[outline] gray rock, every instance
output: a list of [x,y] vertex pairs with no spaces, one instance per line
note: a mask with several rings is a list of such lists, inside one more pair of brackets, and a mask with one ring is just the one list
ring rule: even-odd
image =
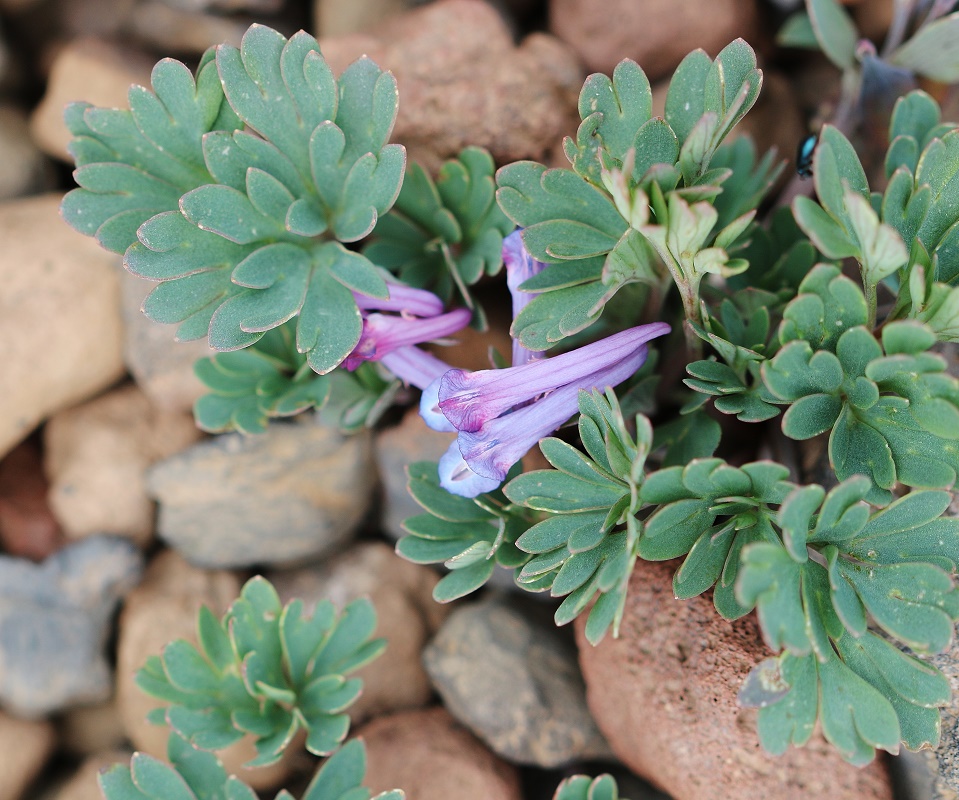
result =
[[938,762],[935,752],[928,750],[913,752],[903,749],[898,756],[889,758],[890,773],[892,778],[895,800],[955,800],[959,795],[944,786],[936,787]]
[[142,570],[141,555],[135,546],[123,539],[102,536],[91,537],[58,552],[39,565],[20,559],[0,557],[0,704],[13,713],[24,716],[39,716],[76,704],[105,700],[112,691],[111,671],[103,650],[110,632],[112,616],[119,600],[138,583]]
[[290,564],[327,554],[349,539],[366,513],[374,482],[369,435],[362,433],[346,439],[334,430],[315,423],[313,415],[304,415],[291,422],[273,421],[265,433],[255,436],[228,434],[197,444],[153,466],[147,474],[148,492],[160,503],[157,534],[196,566],[230,568],[262,564]]
[[[953,647],[945,652],[926,659],[940,669],[948,679],[951,689],[951,698],[949,704],[941,710],[941,740],[935,751],[936,758],[932,762],[933,772],[932,793],[927,795],[932,800],[955,800],[959,795],[959,647],[955,646],[959,638],[959,625],[953,639]],[[955,516],[959,502],[959,493],[956,493],[952,505],[945,514]],[[919,795],[919,800],[923,800],[923,796]]]
[[611,757],[610,750],[587,710],[584,685],[572,644],[553,626],[547,614],[541,623],[534,618],[534,613],[505,598],[496,596],[478,603],[460,606],[451,614],[424,653],[425,667],[450,712],[499,754],[516,763],[551,768],[582,759]]

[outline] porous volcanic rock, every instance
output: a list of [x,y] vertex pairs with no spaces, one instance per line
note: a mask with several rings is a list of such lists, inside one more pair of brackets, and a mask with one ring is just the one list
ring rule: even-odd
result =
[[368,766],[364,783],[375,793],[397,788],[404,790],[409,800],[447,800],[454,797],[458,800],[521,800],[522,794],[518,774],[513,766],[499,759],[468,731],[457,723],[444,708],[410,711],[376,719],[359,730],[358,734],[366,742]]
[[681,602],[674,599],[671,581],[674,565],[639,561],[630,581],[627,604],[619,638],[606,637],[596,648],[587,643],[583,633],[585,614],[577,620],[576,629],[590,710],[617,756],[634,771],[664,789],[677,800],[702,800],[709,797],[743,800],[807,800],[814,797],[828,797],[832,800],[891,800],[892,792],[885,764],[879,760],[862,769],[850,765],[826,742],[815,737],[805,748],[792,749],[779,758],[766,754],[759,745],[754,711],[738,707],[736,695],[749,670],[769,654],[753,616],[731,623],[719,617],[708,595]]
[[590,70],[610,74],[622,58],[630,58],[639,63],[651,80],[668,75],[690,51],[702,47],[712,58],[727,44],[740,36],[751,42],[756,31],[758,10],[755,0],[654,0],[549,0],[549,30],[574,50]]
[[508,26],[497,10],[483,0],[441,0],[386,20],[374,33],[321,39],[320,47],[337,73],[364,53],[396,76],[399,93],[399,111],[392,139],[407,146],[409,157],[434,171],[442,161],[457,155],[467,145],[486,147],[499,164],[522,159],[544,160],[549,150],[560,145],[563,136],[576,132],[576,101],[584,77],[578,60],[567,46],[548,34],[532,33],[516,46]]

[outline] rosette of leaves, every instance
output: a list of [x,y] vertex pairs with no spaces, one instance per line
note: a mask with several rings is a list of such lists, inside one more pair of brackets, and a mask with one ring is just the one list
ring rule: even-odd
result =
[[[876,325],[878,284],[891,276],[916,291],[919,308],[910,307],[910,292],[901,294],[892,318],[907,314],[921,318],[930,294],[941,294],[959,278],[959,193],[959,131],[951,124],[940,122],[940,107],[925,93],[913,92],[897,101],[890,127],[890,143],[885,163],[888,182],[884,194],[870,194],[863,168],[852,145],[836,128],[824,127],[814,157],[814,176],[818,202],[799,196],[792,205],[797,222],[821,252],[834,260],[852,256],[859,262],[869,310],[869,325]],[[921,268],[928,283],[908,281],[915,268]],[[945,329],[954,321],[937,318],[935,329]]]
[[774,517],[778,536],[746,545],[734,593],[744,608],[756,608],[764,640],[779,656],[762,662],[748,677],[739,695],[742,703],[759,707],[759,733],[764,747],[775,754],[807,742],[818,722],[823,734],[849,762],[862,765],[873,759],[875,747],[896,753],[901,743],[913,750],[938,744],[940,729],[939,707],[950,701],[949,682],[934,667],[897,647],[889,638],[917,653],[937,653],[949,646],[959,609],[959,595],[951,581],[959,556],[959,520],[941,517],[951,499],[944,491],[914,491],[873,514],[865,501],[872,483],[862,475],[840,483],[828,494],[818,485],[793,488]]
[[311,617],[307,617],[298,599],[283,607],[273,587],[260,576],[250,580],[221,621],[205,607],[199,612],[197,630],[199,647],[181,639],[166,645],[161,656],[151,656],[136,677],[137,685],[145,692],[170,704],[151,713],[151,722],[167,723],[191,744],[204,750],[219,750],[250,734],[255,738],[257,755],[248,766],[269,765],[277,760],[298,730],[306,729],[306,749],[320,756],[333,752],[346,737],[350,721],[345,709],[358,697],[362,681],[344,677],[377,656],[385,646],[384,640],[371,638],[376,623],[375,612],[368,600],[353,601],[339,615],[329,601],[320,602]]
[[[662,229],[664,239],[688,233],[692,214],[692,238],[684,237],[682,258],[694,259],[700,250],[716,247],[698,260],[704,268],[726,264],[717,251],[732,243],[741,230],[728,241],[714,242],[719,213],[712,203],[736,170],[739,195],[752,207],[769,181],[771,162],[764,162],[757,168],[762,177],[742,176],[743,168],[752,169],[754,160],[739,147],[722,159],[723,167],[709,166],[724,139],[755,102],[762,82],[753,50],[743,40],[736,40],[712,60],[700,49],[689,55],[678,67],[669,86],[664,117],[653,117],[650,83],[638,64],[626,59],[615,68],[612,78],[597,73],[586,81],[578,101],[582,121],[575,138],[566,139],[565,151],[573,169],[553,169],[528,161],[508,165],[497,172],[498,200],[504,212],[523,229],[523,243],[534,258],[550,266],[524,283],[523,290],[540,292],[514,322],[513,332],[529,350],[543,350],[593,323],[621,286],[638,281],[662,292],[669,279],[660,262],[675,255],[673,247],[655,247],[648,237]],[[723,213],[739,209],[735,201],[723,201]],[[651,197],[654,226],[646,230],[650,208]],[[749,215],[749,207],[736,216]]]
[[512,223],[499,208],[495,200],[494,163],[488,152],[481,148],[469,147],[441,167],[435,182],[419,164],[411,163],[394,207],[378,220],[371,243],[364,247],[364,254],[375,263],[393,271],[408,285],[428,289],[448,301],[456,290],[469,308],[476,307],[468,289],[486,275],[495,275],[502,265],[502,238],[513,229]]
[[889,503],[896,482],[912,487],[937,488],[952,486],[959,471],[959,381],[946,373],[946,360],[930,351],[937,339],[932,329],[909,319],[885,324],[878,342],[868,326],[867,304],[860,289],[833,266],[820,264],[805,279],[796,298],[786,308],[779,333],[782,347],[774,358],[762,365],[762,376],[767,389],[782,403],[789,405],[782,419],[782,431],[792,439],[806,439],[829,431],[829,459],[840,480],[862,473],[871,479],[870,502]]
[[553,800],[627,800],[620,797],[615,779],[611,775],[605,774],[593,779],[584,775],[576,775],[564,780],[557,789]]
[[[398,107],[395,78],[362,57],[335,79],[314,38],[301,31],[288,40],[272,29],[254,24],[244,36],[239,49],[225,44],[216,49],[215,66],[208,56],[194,84],[182,67],[161,61],[164,82],[134,95],[145,110],[130,118],[109,142],[83,151],[84,164],[85,188],[66,199],[65,218],[89,233],[91,215],[110,231],[126,220],[125,232],[137,231],[125,253],[125,264],[131,272],[160,282],[143,304],[146,314],[159,322],[178,323],[179,339],[207,337],[217,350],[236,350],[256,342],[267,331],[296,317],[296,347],[319,374],[329,372],[347,356],[360,338],[362,320],[352,292],[386,298],[387,284],[369,259],[343,245],[365,238],[398,196],[405,166],[405,149],[387,143]],[[165,157],[191,167],[190,180],[170,181],[150,170]],[[130,186],[141,217],[128,217]],[[227,114],[213,84],[220,84],[231,111]],[[80,132],[89,140],[98,134],[92,126]],[[123,181],[106,179],[114,174],[127,176]]]
[[322,408],[330,393],[330,377],[316,374],[310,367],[305,356],[296,350],[294,326],[288,323],[268,332],[255,344],[240,351],[224,353],[198,360],[194,365],[194,372],[209,391],[194,403],[194,415],[198,427],[213,434],[235,430],[247,434],[264,433],[270,418],[291,416],[311,408]]
[[[168,764],[145,753],[134,754],[129,765],[116,764],[100,774],[98,781],[105,800],[254,800],[258,800],[257,794],[247,785],[234,776],[228,776],[222,764],[214,754],[198,749],[174,732],[168,740]],[[366,769],[366,752],[361,740],[352,740],[341,747],[324,763],[303,794],[302,800],[370,800],[373,793],[362,785]],[[405,796],[401,790],[379,793],[373,800],[402,800]],[[274,800],[293,800],[293,795],[282,789]]]
[[[517,572],[530,558],[516,546],[516,539],[530,526],[531,516],[526,510],[511,503],[500,489],[474,498],[466,498],[451,494],[440,486],[436,463],[416,462],[408,467],[408,488],[411,495],[426,512],[406,519],[402,526],[409,533],[398,541],[396,548],[397,553],[413,563],[425,564],[442,563],[451,571],[434,586],[433,597],[439,602],[449,602],[479,589],[490,579],[497,565]],[[514,475],[518,470],[518,465],[509,472]]]
[[747,614],[750,609],[736,599],[735,590],[744,548],[755,542],[777,542],[778,538],[775,528],[776,510],[795,485],[787,481],[789,471],[780,464],[761,460],[735,468],[719,458],[699,458],[681,466],[668,467],[649,474],[641,487],[640,498],[645,507],[655,507],[645,521],[637,549],[642,558],[655,561],[686,557],[672,579],[675,597],[685,599],[697,596],[713,587],[713,604],[724,618],[732,620]]
[[517,504],[549,515],[525,531],[515,545],[532,556],[518,573],[517,584],[531,591],[549,591],[554,597],[565,597],[553,616],[559,626],[574,620],[595,599],[584,629],[589,642],[597,644],[611,627],[616,634],[622,616],[628,581],[635,562],[640,530],[635,514],[639,508],[639,490],[643,482],[645,461],[652,444],[652,427],[643,415],[637,415],[635,437],[628,432],[615,394],[609,389],[606,394],[579,392],[579,431],[585,453],[555,437],[540,441],[541,452],[555,469],[533,471],[517,476],[503,489],[507,497]]

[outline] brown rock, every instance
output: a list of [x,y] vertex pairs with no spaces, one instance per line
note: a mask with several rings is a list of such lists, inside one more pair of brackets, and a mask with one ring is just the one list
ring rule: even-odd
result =
[[0,712],[0,791],[0,800],[20,800],[25,790],[36,777],[53,751],[55,744],[55,732],[51,723],[44,721],[29,721],[15,718]]
[[470,144],[488,148],[498,163],[522,159],[544,159],[548,150],[567,134],[574,133],[578,119],[575,115],[576,101],[583,77],[577,61],[569,49],[551,36],[535,32],[515,47],[508,27],[498,12],[482,0],[442,0],[388,20],[373,37],[353,35],[320,42],[324,53],[336,71],[365,53],[396,75],[400,95],[399,114],[392,137],[406,146],[410,157],[432,170]]
[[43,196],[0,204],[0,238],[4,243],[0,264],[0,339],[5,344],[0,370],[0,456],[50,414],[92,396],[118,380],[123,371],[116,257],[103,251],[94,241],[71,230],[58,216],[60,195]]
[[718,616],[708,596],[683,602],[673,599],[671,580],[674,565],[639,561],[631,579],[620,639],[607,638],[595,649],[586,642],[583,633],[585,614],[576,621],[577,636],[589,707],[616,754],[635,772],[656,784],[678,800],[699,800],[710,797],[744,800],[806,800],[817,796],[836,800],[891,800],[892,794],[885,765],[879,761],[861,769],[846,764],[832,747],[817,737],[802,749],[792,749],[779,758],[765,754],[758,742],[754,712],[737,707],[736,695],[748,671],[768,654],[753,616],[731,624]]
[[43,474],[40,450],[35,440],[27,440],[16,447],[0,461],[0,549],[10,555],[41,561],[58,549],[63,539],[62,532],[47,503],[47,482]]
[[368,757],[368,766],[365,783],[375,793],[395,788],[403,789],[410,800],[444,800],[453,796],[460,800],[519,800],[522,796],[519,779],[514,767],[496,757],[441,707],[427,710],[407,712],[377,719],[360,730],[359,735],[365,739]]
[[627,57],[639,63],[651,81],[668,75],[688,53],[697,48],[702,48],[713,57],[727,44],[739,36],[751,40],[757,25],[757,10],[755,0],[644,0],[549,0],[549,30],[571,47],[587,66],[588,70],[611,74],[617,63]]
[[404,12],[412,3],[408,0],[353,0],[347,4],[339,0],[314,0],[313,7],[314,27],[318,36],[338,36],[366,31],[380,23],[386,18]]
[[132,753],[128,751],[114,750],[93,755],[84,760],[74,774],[55,794],[54,800],[103,800],[98,783],[98,778],[101,771],[119,763],[129,764]]
[[149,86],[152,62],[141,54],[114,46],[95,39],[83,39],[68,43],[56,56],[52,66],[45,95],[33,113],[30,123],[33,137],[42,150],[57,158],[71,160],[66,147],[71,137],[63,120],[64,105],[74,101],[85,101],[101,107],[128,108],[127,93],[132,83]]
[[[196,642],[196,619],[200,606],[205,604],[220,617],[238,595],[241,587],[239,579],[232,572],[202,570],[192,566],[173,551],[164,551],[153,561],[142,584],[128,595],[120,620],[117,659],[117,702],[127,734],[137,750],[165,760],[168,727],[151,725],[146,719],[147,713],[163,704],[140,691],[134,683],[134,675],[150,655],[159,655],[168,642],[181,638]],[[255,756],[252,739],[245,739],[218,753],[228,773],[236,775],[255,788],[271,787],[284,780],[290,770],[288,756],[268,768],[245,769],[241,765]],[[292,757],[292,747],[287,753]]]
[[97,533],[109,533],[129,537],[143,546],[152,537],[154,509],[146,490],[145,473],[150,465],[183,449],[200,438],[201,434],[189,414],[156,410],[138,387],[127,385],[82,405],[57,414],[48,423],[44,431],[46,472],[51,482],[50,501],[53,511],[68,536],[77,538]]
[[224,42],[238,47],[246,28],[242,22],[217,15],[179,8],[165,2],[156,1],[139,3],[127,26],[135,36],[160,52],[201,54],[208,48]]
[[147,318],[141,310],[144,298],[157,284],[123,272],[121,279],[121,309],[123,321],[123,356],[128,369],[136,382],[157,408],[167,411],[192,411],[193,402],[207,391],[192,370],[197,359],[213,356],[215,352],[204,339],[187,342],[175,341],[176,326],[157,323]]
[[[800,111],[798,101],[788,80],[781,73],[765,69],[762,89],[756,104],[737,127],[733,135],[749,135],[755,142],[759,158],[772,147],[777,147],[778,159],[792,159],[800,140],[807,132],[803,116]],[[787,166],[786,173],[791,172]]]
[[125,743],[126,734],[116,700],[113,698],[100,704],[75,707],[67,710],[60,715],[58,722],[58,736],[60,747],[72,754],[83,756],[91,756],[106,751],[117,750]]
[[376,635],[387,638],[387,651],[355,674],[363,680],[363,693],[349,711],[355,723],[383,714],[425,706],[432,696],[432,687],[421,660],[421,653],[428,640],[438,629],[448,609],[437,603],[430,596],[439,577],[432,570],[403,560],[384,543],[362,543],[318,566],[273,573],[269,576],[284,602],[297,598],[302,599],[309,614],[320,599],[329,598],[339,609],[358,597],[369,596],[377,612]]

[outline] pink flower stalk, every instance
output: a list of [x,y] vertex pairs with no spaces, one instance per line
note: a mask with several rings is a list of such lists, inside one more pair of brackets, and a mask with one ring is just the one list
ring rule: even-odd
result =
[[[514,321],[519,314],[539,293],[533,292],[525,292],[518,289],[522,283],[539,273],[546,267],[545,263],[534,259],[526,249],[521,236],[522,230],[518,229],[503,240],[502,256],[506,269],[507,285],[512,297],[512,317]],[[532,351],[523,346],[514,335],[512,342],[512,366],[524,364],[535,358],[541,358],[545,351]]]
[[387,353],[380,358],[381,363],[395,375],[408,384],[424,390],[437,381],[443,374],[451,369],[449,365],[430,353],[412,345],[397,348]]
[[445,314],[423,318],[400,316],[393,316],[375,313],[365,315],[361,337],[351,353],[344,362],[344,367],[348,370],[355,370],[364,360],[382,360],[387,355],[397,349],[445,337],[457,332],[469,323],[472,313],[469,309],[461,308]]
[[439,430],[458,430],[458,438],[440,462],[439,472],[442,486],[453,494],[472,497],[496,487],[502,482],[511,466],[542,438],[558,428],[577,411],[579,392],[616,386],[633,375],[644,363],[648,354],[647,342],[668,332],[671,327],[665,323],[653,323],[630,329],[561,355],[500,370],[484,370],[471,373],[457,369],[450,370],[424,392],[420,412],[429,427]]

